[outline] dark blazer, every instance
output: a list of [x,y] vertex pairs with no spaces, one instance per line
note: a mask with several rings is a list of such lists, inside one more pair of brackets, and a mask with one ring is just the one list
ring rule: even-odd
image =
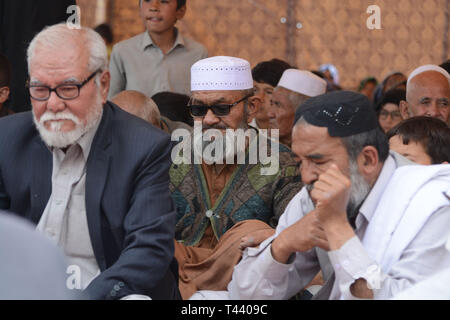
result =
[[[145,122],[123,111],[109,101],[105,106],[102,119],[93,141],[87,164],[86,179],[86,211],[90,237],[97,262],[101,270],[101,274],[91,282],[86,291],[91,299],[118,299],[130,294],[148,295],[153,299],[179,299],[177,265],[174,256],[174,240],[175,212],[169,189],[169,177],[168,172],[170,164],[171,144],[169,136]],[[52,154],[41,139],[33,123],[31,111],[0,119],[0,208],[14,212],[30,220],[36,225],[39,221],[51,194]]]

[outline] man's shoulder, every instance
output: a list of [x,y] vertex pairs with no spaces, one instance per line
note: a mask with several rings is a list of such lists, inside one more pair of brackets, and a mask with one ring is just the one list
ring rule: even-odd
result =
[[278,156],[280,167],[281,168],[292,168],[297,166],[297,164],[294,158],[294,154],[290,148],[283,144],[270,138],[267,138],[267,149],[272,155],[272,150],[274,150],[278,152]]
[[185,47],[188,51],[197,53],[204,57],[208,56],[208,52],[205,46],[199,42],[198,42],[192,38],[184,34],[181,34],[182,38],[183,38],[184,44]]
[[11,115],[6,117],[0,118],[0,141],[4,140],[5,141],[9,141],[12,139],[16,139],[21,136],[29,134],[30,132],[37,133],[37,132],[33,123],[32,112],[22,112],[24,113],[19,113]]
[[145,33],[141,33],[137,35],[127,39],[121,41],[114,45],[113,50],[113,52],[123,53],[125,51],[130,51],[128,50],[134,51],[139,49],[142,48],[142,43]]

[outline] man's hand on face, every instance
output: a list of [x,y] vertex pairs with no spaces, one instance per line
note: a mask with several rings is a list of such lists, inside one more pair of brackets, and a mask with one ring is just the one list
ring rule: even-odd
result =
[[342,223],[347,222],[347,213],[346,211],[350,196],[350,191],[351,183],[350,179],[343,174],[336,165],[333,164],[327,171],[320,175],[318,180],[315,183],[310,195],[316,205],[316,209],[319,220],[325,228],[337,223]]
[[314,183],[314,187],[310,194],[316,206],[317,217],[326,234],[326,236],[329,242],[330,250],[337,250],[350,239],[355,236],[354,232],[348,221],[347,214],[347,206],[349,201],[351,188],[351,180],[341,172],[337,166],[333,164],[325,173],[321,174],[318,180]]
[[272,242],[272,255],[275,260],[282,263],[287,263],[292,253],[299,252],[305,252],[310,250],[315,247],[321,248],[327,251],[329,250],[329,244],[325,232],[320,223],[318,217],[318,213],[315,209],[297,222],[281,232],[279,236]]

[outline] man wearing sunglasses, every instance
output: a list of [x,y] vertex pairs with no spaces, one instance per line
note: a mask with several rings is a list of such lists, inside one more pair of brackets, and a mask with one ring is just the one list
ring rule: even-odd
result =
[[[254,132],[254,137],[249,139],[241,151],[246,152],[244,163],[239,163],[236,152],[226,149],[219,161],[203,158],[201,164],[184,163],[172,165],[170,173],[172,195],[177,209],[177,217],[175,255],[179,264],[179,287],[183,298],[188,299],[198,290],[224,290],[231,279],[232,269],[242,256],[239,246],[242,237],[255,232],[260,236],[271,235],[280,215],[289,201],[301,188],[300,178],[297,174],[292,154],[288,148],[257,134],[257,130],[248,126],[257,111],[260,101],[254,94],[250,64],[242,59],[231,57],[213,57],[196,62],[191,69],[191,81],[192,95],[189,108],[195,122],[194,131],[194,149],[199,145],[205,156],[212,143],[205,138],[213,129],[221,135],[215,139],[223,139],[223,145],[226,145],[225,131],[236,133],[240,129],[245,132]],[[268,150],[274,145],[278,153],[276,170],[270,174],[264,175],[262,160],[252,164],[250,160],[251,146],[262,140],[269,143]],[[203,138],[198,145],[195,133],[200,125]]]
[[28,49],[29,80],[28,87],[31,96],[32,112],[18,114],[0,120],[0,208],[13,212],[33,222],[38,230],[47,236],[63,249],[69,266],[67,279],[71,289],[83,289],[89,299],[128,299],[133,298],[172,299],[179,298],[173,244],[175,213],[168,186],[171,142],[168,135],[106,101],[110,77],[105,42],[93,29],[70,29],[63,23],[45,29],[34,38]]

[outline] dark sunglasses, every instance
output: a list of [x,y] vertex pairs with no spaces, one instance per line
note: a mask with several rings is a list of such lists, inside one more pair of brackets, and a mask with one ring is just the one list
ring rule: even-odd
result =
[[244,101],[252,96],[253,95],[248,95],[233,104],[218,104],[209,106],[207,105],[188,105],[190,112],[193,117],[204,117],[210,109],[211,109],[214,114],[218,117],[220,117],[227,116],[230,112],[232,107],[233,107]]

